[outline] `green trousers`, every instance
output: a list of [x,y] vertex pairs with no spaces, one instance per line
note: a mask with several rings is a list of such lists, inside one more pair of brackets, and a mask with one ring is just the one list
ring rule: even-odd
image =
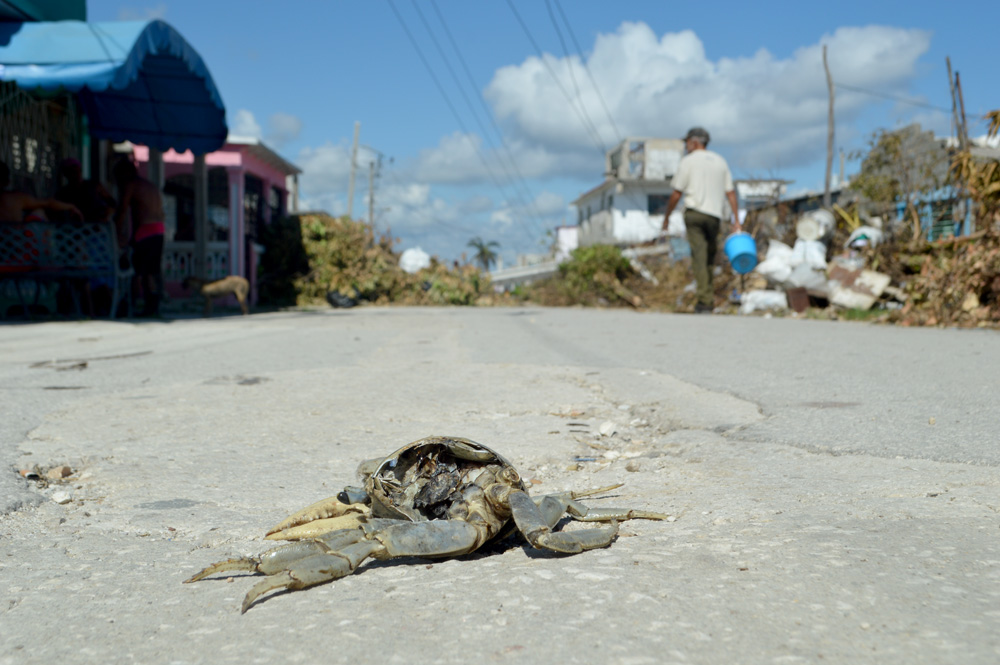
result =
[[691,209],[685,211],[684,216],[687,237],[690,247],[693,270],[697,286],[697,299],[699,305],[714,306],[713,274],[713,266],[717,250],[717,238],[720,228],[720,219],[716,217]]

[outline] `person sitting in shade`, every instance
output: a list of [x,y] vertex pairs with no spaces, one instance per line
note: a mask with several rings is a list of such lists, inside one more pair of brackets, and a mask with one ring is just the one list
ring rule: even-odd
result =
[[80,161],[74,158],[67,158],[60,163],[59,174],[65,181],[65,185],[59,188],[55,196],[56,200],[71,204],[77,207],[83,214],[85,221],[92,222],[109,222],[116,206],[115,200],[107,190],[99,181],[92,179],[84,179]]
[[24,221],[38,210],[51,212],[68,213],[74,218],[82,220],[83,216],[78,208],[71,204],[51,199],[39,199],[27,193],[8,190],[11,183],[11,173],[7,164],[0,160],[0,222],[19,222]]

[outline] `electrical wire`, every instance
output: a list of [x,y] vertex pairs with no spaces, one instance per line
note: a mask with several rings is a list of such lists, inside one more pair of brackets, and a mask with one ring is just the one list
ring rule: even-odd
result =
[[[558,22],[553,11],[550,0],[544,0],[548,14],[566,58],[567,70],[575,92],[575,101],[586,114],[586,109],[583,98],[583,95],[578,84],[569,50]],[[581,53],[581,61],[583,57]]]
[[508,6],[525,34],[537,53],[541,62],[545,66],[553,80],[587,131],[603,158],[607,151],[593,123],[585,109],[578,109],[572,97],[563,85],[558,76],[547,59],[526,23],[511,0],[506,0]]
[[[555,0],[555,4],[577,50],[581,63],[588,75],[592,86],[600,101],[606,116],[613,129],[617,141],[617,145],[621,145],[625,140],[617,126],[593,75],[587,63],[582,50],[565,13],[557,0]],[[644,197],[630,187],[622,185],[625,189],[624,194],[627,198],[638,209],[648,208],[648,194]],[[551,7],[550,0],[545,0],[550,19],[557,34],[568,61],[570,57],[570,53],[563,38],[561,30]],[[580,100],[581,107],[583,106],[582,97],[574,75],[570,66],[570,74]]]
[[[416,0],[412,0],[413,6],[439,54],[474,119],[482,132],[483,137],[495,151],[495,147],[490,140],[489,133],[479,116],[458,76],[425,17]],[[527,202],[517,186],[521,181],[516,180],[509,169],[507,164],[501,159],[497,159],[497,162],[504,172],[508,182],[512,185],[519,204],[527,213],[534,216],[533,222],[536,224],[535,233],[542,234],[544,224],[539,217],[533,203],[529,203],[530,199],[530,190]]]
[[[428,72],[431,78],[463,132],[467,135],[471,134],[466,127],[451,100],[408,26],[392,0],[386,0]],[[478,149],[477,153],[485,168],[488,175],[510,206],[510,198],[506,193],[503,187],[497,179],[488,162]],[[524,225],[524,221],[519,216],[515,219],[525,232],[530,235],[530,230]]]
[[590,80],[605,113],[619,142],[623,141],[623,134],[618,128],[610,111],[603,95],[584,56],[584,52],[579,43],[559,0],[553,0],[556,7],[564,23],[576,50],[580,54],[581,63]]
[[952,110],[937,106],[927,103],[891,94],[839,83],[834,83],[835,87],[841,89],[870,95],[914,106],[936,110],[951,114]]
[[[482,107],[487,118],[491,124],[495,133],[499,139],[512,171],[526,196],[534,213],[541,217],[534,203],[534,197],[519,167],[511,149],[505,138],[504,134],[497,123],[493,113],[480,94],[476,93],[476,97]],[[478,91],[478,87],[467,63],[446,21],[435,0],[430,0],[431,4],[444,31],[462,67],[471,88]],[[489,133],[484,130],[484,136]]]

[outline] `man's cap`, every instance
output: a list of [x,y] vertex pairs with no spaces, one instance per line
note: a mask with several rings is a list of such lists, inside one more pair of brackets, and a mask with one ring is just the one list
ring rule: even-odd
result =
[[708,131],[701,127],[694,127],[689,130],[684,138],[685,141],[692,138],[700,141],[705,144],[709,143],[710,137]]

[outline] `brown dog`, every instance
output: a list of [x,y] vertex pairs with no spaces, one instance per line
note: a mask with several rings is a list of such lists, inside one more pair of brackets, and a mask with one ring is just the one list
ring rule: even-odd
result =
[[239,276],[232,275],[223,279],[211,282],[192,276],[187,277],[183,282],[183,286],[186,290],[194,287],[205,297],[205,305],[204,316],[211,316],[213,299],[231,294],[235,295],[244,315],[249,314],[247,299],[249,291],[249,283],[247,279]]

